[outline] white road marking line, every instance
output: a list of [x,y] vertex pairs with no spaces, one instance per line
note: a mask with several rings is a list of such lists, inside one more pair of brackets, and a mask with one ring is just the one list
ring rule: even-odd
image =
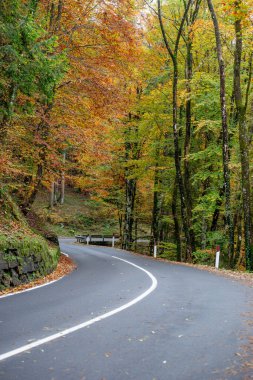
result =
[[21,290],[16,292],[10,293],[3,295],[0,296],[0,299],[16,295],[27,292],[38,289],[39,288],[47,286],[52,284],[62,279],[64,276],[61,277],[55,280],[53,280],[44,284],[35,286],[27,289]]
[[115,256],[111,256],[114,258],[133,266],[147,274],[150,278],[153,284],[143,293],[129,302],[111,311],[90,320],[77,325],[47,337],[25,345],[13,350],[0,355],[0,361],[6,359],[44,344],[62,337],[89,326],[93,324],[116,314],[134,305],[139,302],[146,297],[157,288],[157,280],[152,273],[141,267],[129,261],[119,258]]

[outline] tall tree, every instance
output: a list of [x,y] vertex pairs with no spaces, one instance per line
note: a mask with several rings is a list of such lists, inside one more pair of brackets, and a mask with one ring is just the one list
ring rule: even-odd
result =
[[225,227],[228,232],[229,239],[228,248],[228,256],[230,263],[232,263],[234,250],[234,235],[233,222],[231,208],[231,196],[230,175],[230,171],[229,164],[230,160],[229,145],[229,135],[227,119],[226,94],[226,90],[225,67],[224,60],[222,50],[222,46],[220,30],[218,20],[214,8],[212,0],[207,0],[208,6],[212,19],[214,27],[216,42],[218,65],[219,63],[220,83],[220,102],[222,122],[222,134],[223,142],[222,146],[223,152],[223,168],[224,182],[225,204]]
[[248,84],[247,86],[245,100],[243,99],[242,90],[241,69],[243,42],[243,33],[242,29],[243,15],[242,8],[243,4],[241,0],[236,0],[234,3],[235,19],[234,23],[235,33],[234,69],[234,96],[236,107],[236,120],[238,121],[239,129],[239,138],[241,162],[242,188],[242,198],[244,222],[245,253],[246,255],[246,269],[253,271],[253,238],[251,206],[251,192],[250,177],[249,154],[249,138],[246,120],[246,114],[248,103],[252,74],[252,62],[253,52],[250,53],[249,62],[249,71]]
[[[202,0],[194,1],[189,13],[186,17],[186,23],[187,27],[186,34],[184,39],[186,44],[186,61],[185,66],[186,88],[187,95],[185,109],[186,117],[185,115],[186,122],[185,129],[184,152],[184,183],[187,190],[187,195],[186,199],[187,203],[188,214],[191,219],[192,215],[192,203],[191,184],[190,180],[191,174],[190,168],[189,157],[191,147],[192,133],[192,94],[191,83],[193,75],[193,64],[192,41],[192,30],[193,26],[196,21],[198,14],[200,6]],[[185,7],[188,5],[185,1]]]
[[161,2],[162,1],[158,0],[158,15],[160,27],[165,46],[170,57],[173,65],[173,84],[172,88],[173,98],[173,123],[174,145],[175,150],[174,155],[176,174],[180,197],[181,207],[182,222],[186,241],[186,260],[191,262],[192,254],[194,247],[193,240],[191,235],[190,228],[190,223],[189,216],[187,210],[186,191],[185,186],[183,181],[183,177],[181,167],[181,162],[179,141],[178,122],[178,82],[179,78],[178,61],[179,43],[182,36],[183,29],[190,7],[192,3],[192,0],[188,1],[181,19],[179,28],[176,36],[176,40],[173,49],[167,37],[164,25],[162,11],[161,6]]

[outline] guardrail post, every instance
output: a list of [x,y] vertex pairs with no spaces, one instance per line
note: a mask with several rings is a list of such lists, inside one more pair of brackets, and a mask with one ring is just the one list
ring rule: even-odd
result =
[[218,269],[219,269],[220,252],[220,246],[217,246],[216,249],[216,253],[215,268]]

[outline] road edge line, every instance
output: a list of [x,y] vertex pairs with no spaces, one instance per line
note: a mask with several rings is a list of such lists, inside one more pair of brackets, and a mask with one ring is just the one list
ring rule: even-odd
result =
[[145,269],[127,260],[125,260],[115,256],[111,256],[111,257],[127,263],[146,273],[151,280],[152,284],[146,291],[137,297],[125,304],[111,311],[92,319],[52,335],[45,338],[40,339],[36,341],[7,352],[0,355],[0,362],[6,359],[19,354],[30,350],[34,348],[39,346],[70,334],[81,329],[89,326],[97,322],[101,321],[122,311],[134,305],[139,302],[146,297],[155,290],[158,284],[157,280],[154,275]]
[[[62,279],[67,275],[64,275],[55,280],[52,280],[43,284],[34,286],[33,287],[14,292],[9,293],[1,295],[0,294],[0,299],[5,298],[16,295],[30,291],[38,289],[52,284]],[[62,254],[67,257],[69,257],[69,255],[68,254],[61,251],[61,255]],[[29,284],[28,282],[27,284]]]

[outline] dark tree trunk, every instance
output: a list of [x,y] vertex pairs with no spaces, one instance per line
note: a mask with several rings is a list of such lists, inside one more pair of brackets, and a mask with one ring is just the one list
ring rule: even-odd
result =
[[158,164],[156,164],[154,176],[154,185],[153,204],[152,218],[151,229],[151,235],[152,235],[155,242],[158,242],[159,238],[159,220],[160,214],[159,199],[159,195],[158,186],[160,181],[159,180]]
[[186,201],[186,194],[181,168],[181,162],[179,141],[178,122],[178,108],[177,104],[178,82],[178,60],[177,58],[179,43],[188,12],[191,4],[191,0],[188,1],[178,32],[174,48],[174,50],[172,50],[168,41],[166,33],[164,28],[161,9],[161,4],[160,0],[158,0],[158,15],[160,26],[161,31],[166,48],[171,59],[173,64],[173,125],[174,147],[174,158],[176,171],[176,175],[180,198],[181,206],[181,212],[183,228],[185,236],[186,248],[186,261],[192,261],[192,254],[193,250],[190,229],[190,221],[188,215]]
[[126,249],[130,249],[133,241],[133,237],[134,215],[135,198],[136,194],[136,180],[132,179],[126,179],[125,184],[125,190],[126,192],[125,197],[126,201],[125,210],[124,224],[123,233],[123,248]]
[[35,200],[37,194],[42,182],[46,165],[48,152],[47,143],[50,131],[49,122],[50,112],[53,106],[53,103],[49,103],[46,107],[44,111],[43,120],[37,127],[36,131],[39,135],[42,142],[36,144],[36,149],[39,153],[38,154],[38,159],[37,168],[35,176],[31,176],[28,187],[28,192],[24,198],[21,202],[20,206],[24,214],[27,214],[30,210],[31,206]]
[[191,123],[192,115],[191,89],[192,71],[192,45],[191,41],[188,41],[186,46],[187,50],[186,69],[186,89],[187,93],[186,108],[186,128],[185,132],[184,151],[184,179],[185,187],[188,191],[187,192],[187,204],[188,214],[191,219],[192,212],[192,198],[191,194],[190,171],[190,165],[188,156],[190,152],[191,141],[192,129],[192,121]]
[[[185,117],[185,129],[184,152],[184,183],[186,191],[186,201],[189,221],[192,217],[192,195],[190,178],[191,176],[191,171],[190,164],[188,156],[190,153],[191,148],[192,130],[192,99],[191,101],[192,91],[191,84],[193,72],[193,66],[192,43],[192,36],[191,38],[192,27],[196,20],[198,15],[201,0],[194,0],[192,5],[190,15],[186,17],[187,26],[186,45],[186,62],[185,69],[186,87],[187,95],[185,109],[186,114]],[[191,231],[192,242],[194,247],[194,233],[195,232]],[[185,7],[187,6],[185,2]]]
[[[64,204],[65,198],[65,168],[63,167],[61,174],[61,182],[60,199],[60,203],[61,205]],[[63,154],[63,166],[65,166],[66,160],[66,151],[64,151]]]
[[182,259],[181,241],[180,232],[180,226],[179,221],[177,215],[177,182],[175,178],[173,190],[172,205],[172,212],[174,224],[174,233],[175,241],[177,248],[177,261],[181,261]]
[[[137,180],[134,174],[134,166],[129,166],[128,164],[129,160],[138,160],[140,157],[141,148],[139,144],[138,135],[138,127],[129,125],[125,132],[125,164],[126,162],[125,171],[125,210],[124,217],[123,234],[122,247],[125,249],[130,249],[132,245],[133,239],[133,231],[135,215],[136,192],[137,188]],[[140,117],[129,114],[129,122],[131,123],[134,119],[138,119]]]
[[[251,206],[250,172],[249,163],[249,144],[248,132],[246,122],[246,110],[248,101],[247,97],[244,105],[243,102],[241,84],[241,70],[242,48],[242,26],[240,17],[238,16],[235,22],[235,35],[236,41],[234,57],[234,95],[236,107],[238,124],[239,126],[239,139],[241,162],[242,190],[242,203],[243,207],[244,229],[245,252],[246,260],[246,269],[252,271],[253,269],[253,258],[252,235]],[[241,6],[241,0],[235,1],[235,10],[239,10]]]
[[20,207],[22,211],[25,215],[30,211],[31,207],[35,200],[37,194],[42,182],[44,171],[44,163],[39,163],[37,167],[36,175],[35,176],[30,183],[29,188],[30,186],[30,190],[27,196],[23,202],[20,206]]
[[228,256],[230,263],[233,258],[234,248],[234,236],[233,223],[231,209],[231,201],[230,178],[230,173],[229,164],[230,160],[229,153],[229,137],[227,120],[226,97],[225,84],[226,86],[225,77],[225,66],[222,51],[222,47],[219,26],[216,14],[213,5],[212,0],[207,0],[208,5],[209,9],[212,19],[214,27],[216,41],[217,55],[219,67],[220,77],[220,101],[222,121],[222,132],[223,142],[222,146],[223,156],[223,170],[224,182],[225,204],[225,228],[227,233],[229,237],[228,244]]
[[224,195],[224,187],[220,190],[219,195],[220,198],[216,200],[216,206],[215,210],[213,214],[211,228],[210,228],[212,232],[216,231],[217,230],[217,226],[220,214],[220,208],[222,204],[222,199]]
[[236,232],[236,244],[234,258],[234,266],[239,263],[240,256],[242,243],[242,216],[243,212],[242,208],[241,195],[238,200],[238,204],[236,212],[234,216],[234,229]]

